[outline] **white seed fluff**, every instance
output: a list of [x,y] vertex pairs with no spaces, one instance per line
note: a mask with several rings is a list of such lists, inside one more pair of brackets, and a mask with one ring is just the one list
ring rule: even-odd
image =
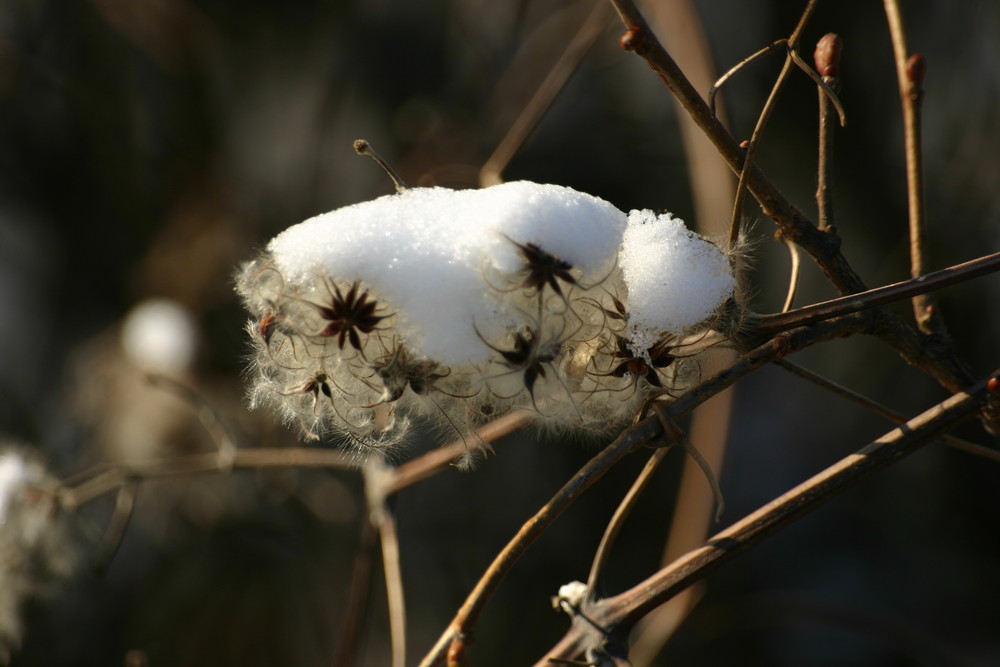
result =
[[629,215],[619,260],[628,292],[629,336],[633,350],[643,351],[655,343],[661,332],[680,334],[709,317],[734,293],[735,279],[727,256],[716,246],[687,228],[682,221],[668,213],[658,215],[651,210],[632,210]]

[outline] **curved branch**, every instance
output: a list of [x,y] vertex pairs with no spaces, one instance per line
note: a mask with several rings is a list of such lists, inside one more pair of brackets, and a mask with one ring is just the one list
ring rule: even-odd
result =
[[989,393],[988,386],[996,386],[999,369],[988,379],[980,380],[967,392],[960,392],[818,474],[719,533],[701,547],[690,552],[631,589],[613,597],[583,602],[581,614],[590,620],[586,625],[577,623],[539,665],[551,659],[569,659],[587,650],[622,640],[638,620],[730,559],[869,476],[917,450],[921,446],[975,413],[986,403]]
[[437,642],[420,664],[424,667],[429,667],[443,660],[450,646],[464,646],[472,628],[492,593],[530,544],[587,488],[596,481],[624,456],[662,434],[661,420],[673,421],[681,418],[703,402],[730,386],[741,378],[772,361],[814,344],[860,331],[863,326],[863,321],[854,315],[787,332],[745,354],[731,365],[685,393],[661,410],[659,416],[646,418],[628,429],[582,468],[526,523],[495,558]]
[[[621,41],[622,47],[643,57],[711,141],[734,173],[741,173],[744,161],[744,154],[738,143],[715,116],[655,36],[632,0],[612,0],[627,30]],[[844,295],[865,292],[868,288],[841,252],[838,235],[821,230],[782,194],[757,165],[751,164],[746,174],[747,188],[759,203],[762,211],[778,225],[781,236],[795,242],[807,251],[837,290]],[[920,368],[951,393],[958,392],[971,385],[975,378],[968,366],[958,357],[950,343],[945,339],[929,341],[894,312],[881,309],[874,312],[871,331],[897,349],[908,362]]]

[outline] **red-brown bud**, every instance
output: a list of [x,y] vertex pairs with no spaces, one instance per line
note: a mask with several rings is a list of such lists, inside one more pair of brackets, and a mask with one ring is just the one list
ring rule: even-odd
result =
[[996,394],[1000,393],[1000,378],[996,377],[991,377],[987,382],[987,390],[992,394]]
[[922,87],[926,71],[926,59],[919,53],[915,53],[908,58],[905,64],[905,69],[907,78],[912,85],[918,88]]
[[823,77],[834,77],[839,76],[839,70],[842,48],[843,44],[841,38],[836,33],[828,33],[821,38],[817,43],[814,53],[814,60],[817,72]]

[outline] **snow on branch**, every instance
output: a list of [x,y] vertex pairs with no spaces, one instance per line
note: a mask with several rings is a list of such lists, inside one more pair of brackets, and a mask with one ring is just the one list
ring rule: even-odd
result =
[[387,447],[400,441],[412,415],[426,416],[466,436],[483,422],[513,408],[531,409],[546,424],[601,433],[625,420],[648,392],[678,390],[684,378],[676,351],[692,336],[705,331],[735,288],[730,258],[713,244],[690,231],[670,215],[637,210],[627,215],[602,199],[561,186],[520,181],[477,190],[414,188],[316,216],[279,234],[260,257],[243,267],[236,286],[253,318],[247,328],[255,345],[253,402],[273,404],[287,421],[299,424],[307,438],[331,433],[362,449]]

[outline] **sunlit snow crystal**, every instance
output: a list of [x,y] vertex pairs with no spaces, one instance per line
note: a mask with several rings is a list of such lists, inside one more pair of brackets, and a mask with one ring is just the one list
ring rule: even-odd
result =
[[477,333],[496,340],[517,314],[508,312],[508,304],[492,296],[482,274],[487,263],[503,271],[517,272],[521,267],[514,243],[533,243],[591,275],[611,266],[625,227],[625,214],[604,200],[561,186],[514,182],[477,190],[453,190],[442,188],[413,188],[317,216],[284,231],[267,246],[278,270],[291,285],[304,285],[323,274],[344,281],[364,280],[400,316],[400,329],[413,353],[450,365],[487,361],[491,352]]
[[658,215],[648,210],[633,210],[629,214],[619,259],[628,290],[629,336],[634,350],[641,352],[655,343],[661,332],[682,334],[712,315],[733,292],[735,281],[728,257],[716,246],[688,229],[681,220],[668,213]]

